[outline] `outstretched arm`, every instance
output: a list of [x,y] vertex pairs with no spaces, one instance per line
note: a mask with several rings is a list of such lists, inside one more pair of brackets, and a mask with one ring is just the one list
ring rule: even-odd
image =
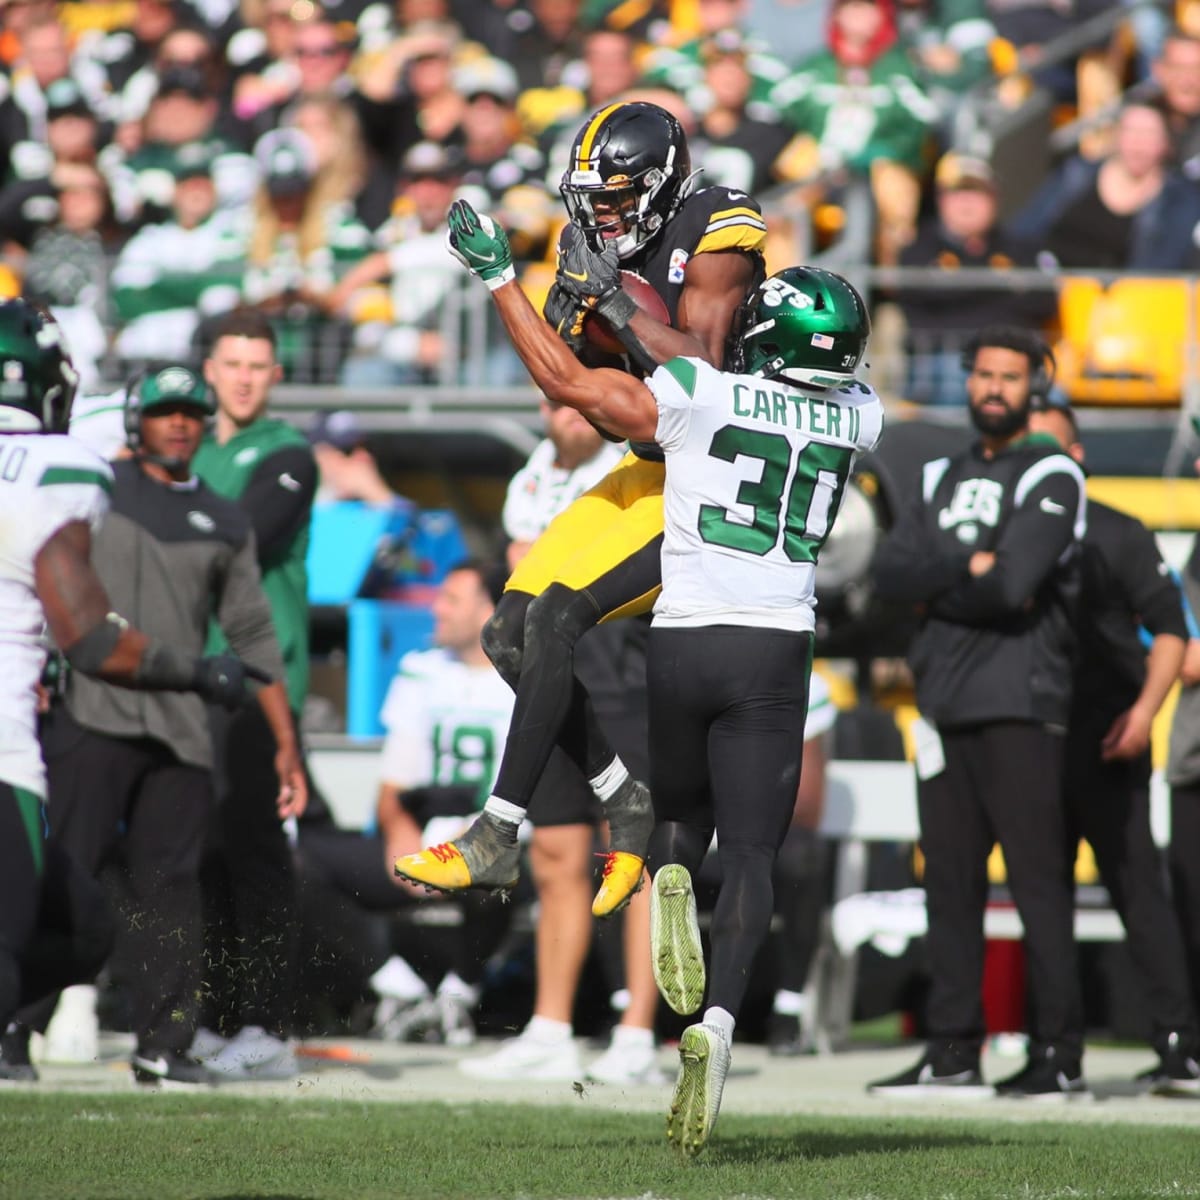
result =
[[659,417],[653,395],[644,383],[619,370],[585,368],[545,320],[539,316],[515,280],[510,250],[503,230],[488,217],[479,215],[461,199],[452,206],[449,216],[448,247],[453,254],[487,284],[513,345],[535,382],[548,398],[573,408],[607,430],[636,441],[653,441]]
[[235,707],[246,698],[248,679],[269,680],[265,674],[229,654],[197,659],[139,631],[110,611],[108,596],[90,561],[91,533],[85,521],[72,521],[59,528],[43,545],[34,559],[34,586],[52,636],[74,669],[119,686],[148,690],[193,691],[212,703]]

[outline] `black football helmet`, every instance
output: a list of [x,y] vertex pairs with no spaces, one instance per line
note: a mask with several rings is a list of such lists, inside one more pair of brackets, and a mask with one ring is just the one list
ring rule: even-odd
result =
[[24,299],[18,298],[0,302],[0,433],[17,432],[65,433],[67,429],[79,377],[72,364],[59,325],[49,313]]
[[[686,136],[678,120],[665,109],[647,102],[615,102],[593,113],[577,132],[571,148],[569,164],[559,186],[570,219],[599,248],[601,244],[614,244],[620,258],[625,260],[654,238],[690,192],[694,181]],[[604,238],[604,230],[622,221],[626,229],[613,238]]]

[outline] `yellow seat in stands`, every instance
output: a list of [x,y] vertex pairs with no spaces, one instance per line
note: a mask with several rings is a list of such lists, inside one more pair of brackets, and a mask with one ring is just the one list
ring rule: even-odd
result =
[[1058,381],[1074,404],[1139,404],[1165,406],[1176,404],[1182,395],[1188,339],[1189,282],[1181,279],[1123,278],[1106,287],[1091,279],[1064,279],[1059,301],[1062,337],[1055,349],[1059,364]]

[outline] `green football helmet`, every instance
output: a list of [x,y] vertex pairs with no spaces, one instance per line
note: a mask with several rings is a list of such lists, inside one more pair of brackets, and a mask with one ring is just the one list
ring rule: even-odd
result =
[[748,300],[742,322],[739,347],[742,372],[823,389],[838,387],[852,380],[864,354],[870,330],[870,318],[861,295],[846,279],[832,272],[815,267],[795,266],[779,271],[764,280]]
[[79,376],[72,365],[59,325],[48,313],[24,299],[18,298],[0,302],[0,433],[21,432],[66,433]]

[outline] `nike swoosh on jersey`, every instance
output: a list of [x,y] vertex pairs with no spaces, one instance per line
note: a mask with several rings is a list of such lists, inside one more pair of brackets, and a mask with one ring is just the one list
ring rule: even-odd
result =
[[1066,508],[1049,497],[1043,497],[1039,505],[1040,509],[1044,512],[1054,515],[1061,515],[1066,513]]
[[290,473],[285,472],[280,475],[278,481],[282,487],[292,492],[299,492],[301,489],[301,483],[293,477]]
[[580,274],[572,272],[563,268],[563,274],[570,278],[580,282],[586,282],[589,280],[589,276],[587,272]]

